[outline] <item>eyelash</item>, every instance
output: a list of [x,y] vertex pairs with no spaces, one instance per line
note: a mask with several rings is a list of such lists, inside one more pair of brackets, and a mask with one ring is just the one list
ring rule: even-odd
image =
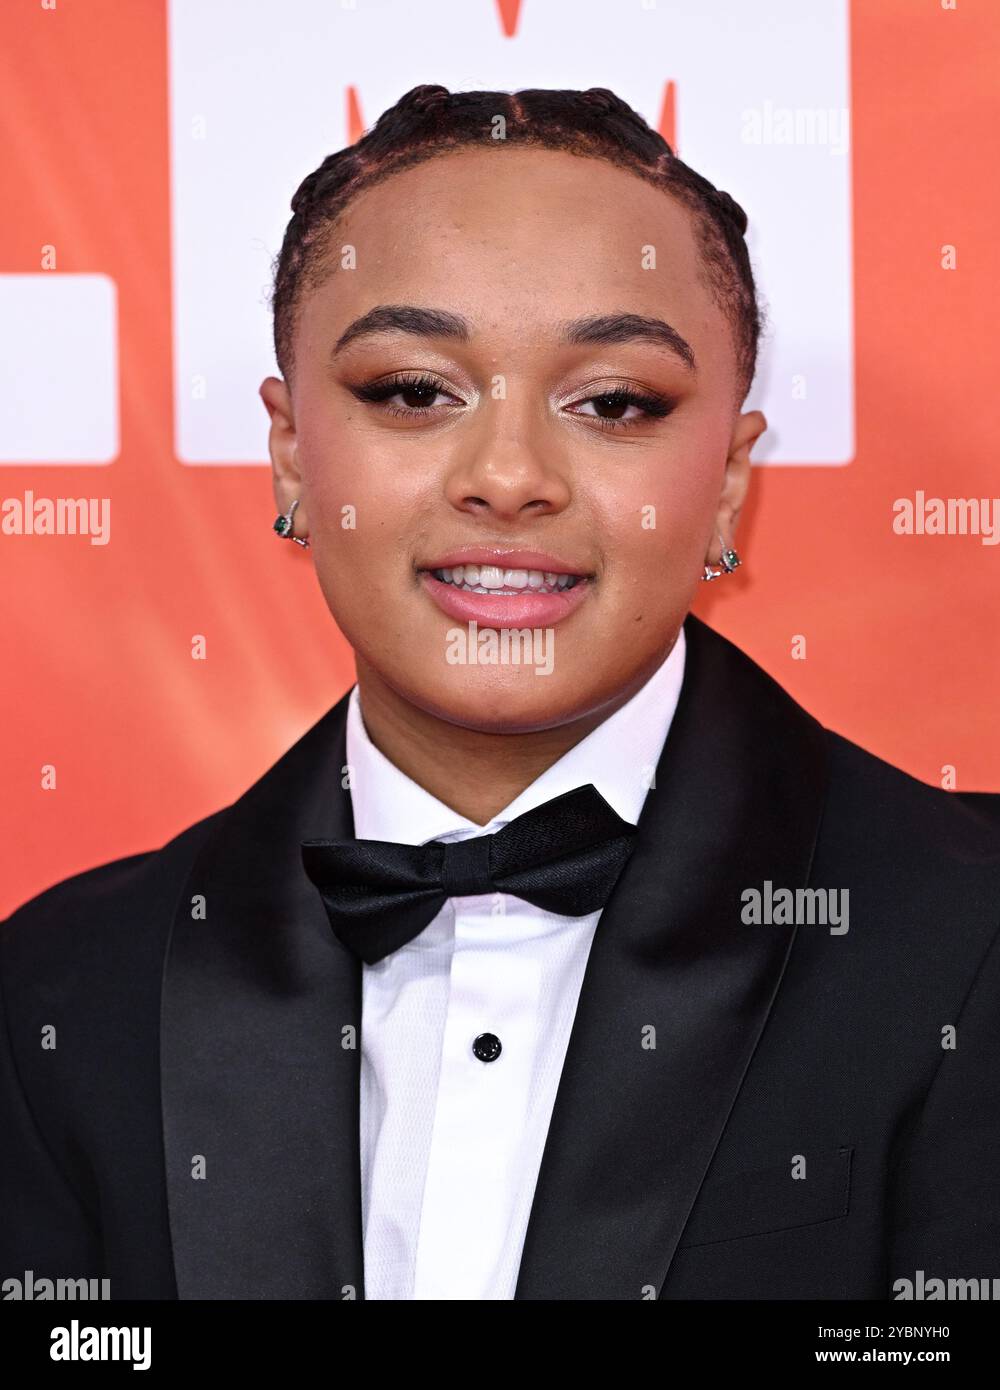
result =
[[[618,406],[637,405],[644,411],[644,417],[628,420],[609,419],[595,415],[584,417],[596,420],[602,429],[610,431],[632,428],[645,420],[663,418],[672,412],[675,403],[664,397],[620,386],[607,391],[597,393],[573,404],[596,402]],[[404,417],[419,417],[432,412],[432,406],[417,407],[397,406],[387,404],[391,397],[404,391],[418,389],[444,394],[451,394],[438,381],[426,375],[410,376],[404,375],[353,388],[355,395],[364,402],[378,405],[391,414]]]

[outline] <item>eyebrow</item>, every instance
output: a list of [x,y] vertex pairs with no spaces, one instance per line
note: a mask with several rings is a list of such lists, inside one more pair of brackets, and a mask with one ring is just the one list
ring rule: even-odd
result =
[[[667,348],[692,372],[697,370],[695,355],[690,345],[676,329],[662,319],[623,312],[598,315],[564,321],[558,325],[564,342],[573,345],[595,345],[637,342],[651,342]],[[449,311],[410,305],[382,305],[374,308],[351,323],[339,337],[330,356],[335,357],[351,343],[363,337],[392,332],[401,332],[424,337],[439,337],[467,343],[472,337],[472,325],[463,317]]]

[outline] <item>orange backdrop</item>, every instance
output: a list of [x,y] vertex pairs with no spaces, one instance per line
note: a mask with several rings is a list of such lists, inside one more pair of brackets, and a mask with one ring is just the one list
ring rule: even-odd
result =
[[[0,914],[69,873],[162,843],[182,827],[237,797],[353,682],[353,661],[326,610],[305,551],[274,540],[269,475],[261,466],[186,468],[173,459],[166,20],[164,0],[60,0],[54,14],[36,0],[7,0],[4,9],[0,272],[38,272],[42,245],[58,247],[60,271],[105,271],[117,283],[121,369],[121,453],[109,467],[0,467],[1,495],[113,496],[113,545],[0,535],[4,640]],[[927,782],[953,764],[959,790],[1000,790],[1000,549],[971,536],[896,536],[891,505],[897,497],[998,497],[994,443],[999,355],[996,351],[1000,18],[996,0],[963,0],[943,19],[940,0],[861,0],[853,5],[851,37],[857,453],[849,466],[757,468],[754,499],[739,538],[746,564],[736,577],[702,589],[697,611],[751,654],[825,723]],[[190,659],[192,635],[207,636],[208,660]],[[939,268],[944,244],[957,247],[957,271]],[[796,634],[807,637],[808,660],[791,659]],[[57,791],[42,790],[44,765],[57,769]]]

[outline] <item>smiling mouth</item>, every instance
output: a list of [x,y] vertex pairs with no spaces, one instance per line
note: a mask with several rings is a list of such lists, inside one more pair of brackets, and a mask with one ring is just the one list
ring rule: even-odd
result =
[[424,571],[440,582],[453,586],[457,591],[488,596],[548,595],[561,593],[587,581],[588,576],[522,568],[504,568],[488,565],[467,564],[444,568],[435,568]]

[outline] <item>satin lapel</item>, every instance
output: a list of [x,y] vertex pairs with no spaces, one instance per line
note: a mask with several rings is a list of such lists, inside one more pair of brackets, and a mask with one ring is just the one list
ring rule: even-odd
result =
[[807,884],[826,786],[825,736],[820,726],[736,647],[692,616],[686,623],[687,655],[681,696],[640,820],[637,846],[603,913],[594,938],[541,1165],[515,1295],[517,1299],[639,1299],[659,1295],[681,1235],[772,1005],[794,936],[794,926],[743,924],[741,893],[770,879],[775,888]]
[[300,840],[309,836],[353,836],[350,794],[343,788],[347,695],[226,812],[196,861],[179,901],[164,973],[161,1020],[161,1081],[169,1217],[178,1292],[181,1299],[338,1299],[363,1296],[358,1106],[360,1053],[361,965],[334,938],[319,896],[301,868]]

